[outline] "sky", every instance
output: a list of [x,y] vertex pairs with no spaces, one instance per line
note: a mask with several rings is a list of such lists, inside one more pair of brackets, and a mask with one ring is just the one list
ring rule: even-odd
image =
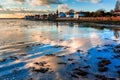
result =
[[99,9],[103,9],[107,11],[109,11],[115,8],[115,5],[117,0],[0,0],[0,18],[3,17],[8,17],[12,16],[11,17],[15,16],[18,17],[22,17],[24,15],[29,14],[42,13],[40,14],[44,13],[42,14],[46,13],[50,13],[55,12],[58,8],[59,12],[63,11],[64,12],[68,11],[70,9],[74,9],[76,11],[95,11]]

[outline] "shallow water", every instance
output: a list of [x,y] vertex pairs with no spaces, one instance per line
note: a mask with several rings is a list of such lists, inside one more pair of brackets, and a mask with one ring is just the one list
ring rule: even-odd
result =
[[[84,49],[88,49],[99,44],[103,43],[107,38],[110,39],[119,39],[120,29],[109,29],[103,28],[99,26],[92,26],[79,24],[75,23],[61,22],[57,23],[51,22],[34,21],[16,20],[0,20],[0,39],[0,46],[5,46],[11,44],[13,45],[32,42],[41,42],[47,44],[47,43],[54,44],[59,44],[66,45],[68,44],[71,46],[82,47]],[[70,44],[68,43],[72,43]],[[68,42],[65,42],[66,41]]]
[[[89,64],[93,67],[90,70],[84,69],[83,70],[91,72],[89,73],[91,74],[86,77],[82,77],[82,79],[94,80],[91,78],[95,78],[91,75],[98,74],[102,74],[97,71],[97,66],[92,66],[99,61],[95,60],[98,56],[107,57],[107,59],[111,58],[111,54],[108,54],[113,51],[108,51],[105,55],[104,53],[106,52],[102,52],[101,51],[102,55],[95,55],[99,52],[96,52],[97,46],[104,44],[108,44],[113,43],[117,44],[119,43],[120,35],[120,29],[116,28],[104,28],[100,26],[92,26],[75,23],[65,22],[58,22],[58,23],[43,21],[36,21],[16,20],[0,20],[0,78],[3,80],[28,80],[31,78],[34,80],[40,80],[38,79],[45,80],[71,80],[69,79],[78,80],[75,78],[71,78],[72,70],[77,67],[80,66],[85,66]],[[43,74],[44,73],[38,73],[30,71],[29,68],[33,67],[40,68],[40,66],[33,64],[36,62],[41,62],[44,61],[48,63],[43,67],[48,68],[50,68],[48,72]],[[114,72],[116,69],[112,67],[117,64],[119,64],[119,58],[118,60],[114,60],[111,62],[115,62],[117,63],[109,66],[107,66],[113,68],[111,69],[107,73],[103,73],[108,77],[115,77],[118,75]],[[44,56],[47,54],[55,54],[55,56]],[[88,55],[88,51],[94,53]],[[83,59],[79,59],[82,55]],[[112,48],[110,46],[106,48],[110,48]],[[85,60],[89,60],[86,63]],[[105,47],[102,46],[101,48],[105,48]],[[77,51],[77,50],[81,50],[82,51]],[[64,62],[65,63],[60,63],[60,62]]]

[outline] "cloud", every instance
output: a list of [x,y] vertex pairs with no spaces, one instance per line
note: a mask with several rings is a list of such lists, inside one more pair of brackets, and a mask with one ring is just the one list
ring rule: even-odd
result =
[[14,1],[23,3],[24,2],[26,1],[24,0],[14,0]]
[[78,0],[76,1],[83,2],[88,2],[90,0]]
[[10,5],[21,4],[25,2],[25,0],[5,0],[5,1],[1,3],[1,5],[8,6]]
[[21,4],[25,3],[29,5],[40,6],[47,6],[53,4],[61,4],[61,1],[59,0],[7,0],[2,3],[2,4],[6,5],[10,4],[9,5],[17,4]]
[[100,3],[102,1],[100,0],[91,0],[92,3]]
[[76,1],[83,2],[90,2],[96,4],[96,3],[100,3],[102,1],[100,0],[78,0]]
[[35,10],[27,9],[15,8],[11,8],[9,9],[4,9],[6,10],[0,9],[0,14],[14,14],[18,13],[23,14],[21,13],[25,14],[23,13],[29,14],[29,13],[33,14],[37,14],[35,13],[40,14],[51,12],[50,13],[54,11],[48,10],[41,10],[43,9],[39,10]]
[[58,11],[61,12],[65,12],[69,11],[69,6],[66,4],[62,4],[58,5]]
[[58,0],[31,0],[30,3],[31,4],[37,6],[45,6],[48,5],[46,6],[53,4],[60,4],[62,3]]
[[[3,13],[7,14],[22,13],[50,13],[54,11],[52,10],[44,10],[41,8],[42,9],[38,8],[33,7],[33,9],[31,5],[31,4],[35,6],[43,6],[50,7],[51,4],[60,4],[62,3],[58,0],[8,0],[4,1],[2,4],[1,2],[0,10],[0,14],[4,14]],[[25,3],[25,4],[29,6],[27,7],[23,6],[25,5],[20,5],[24,3]]]
[[14,0],[14,3],[21,4],[22,4],[26,1],[24,0]]

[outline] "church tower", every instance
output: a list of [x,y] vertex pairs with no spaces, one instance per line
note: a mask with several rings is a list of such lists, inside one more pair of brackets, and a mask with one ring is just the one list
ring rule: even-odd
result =
[[117,0],[115,8],[115,11],[120,11],[120,0]]
[[113,14],[117,16],[120,16],[120,0],[117,0],[115,7],[114,12]]

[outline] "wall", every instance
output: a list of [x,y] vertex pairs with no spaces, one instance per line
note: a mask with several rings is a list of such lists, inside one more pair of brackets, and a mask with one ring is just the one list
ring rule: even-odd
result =
[[98,21],[96,20],[101,21],[110,21],[108,20],[115,21],[120,21],[120,16],[116,17],[86,17],[74,18],[58,18],[55,20],[81,20],[94,21]]

